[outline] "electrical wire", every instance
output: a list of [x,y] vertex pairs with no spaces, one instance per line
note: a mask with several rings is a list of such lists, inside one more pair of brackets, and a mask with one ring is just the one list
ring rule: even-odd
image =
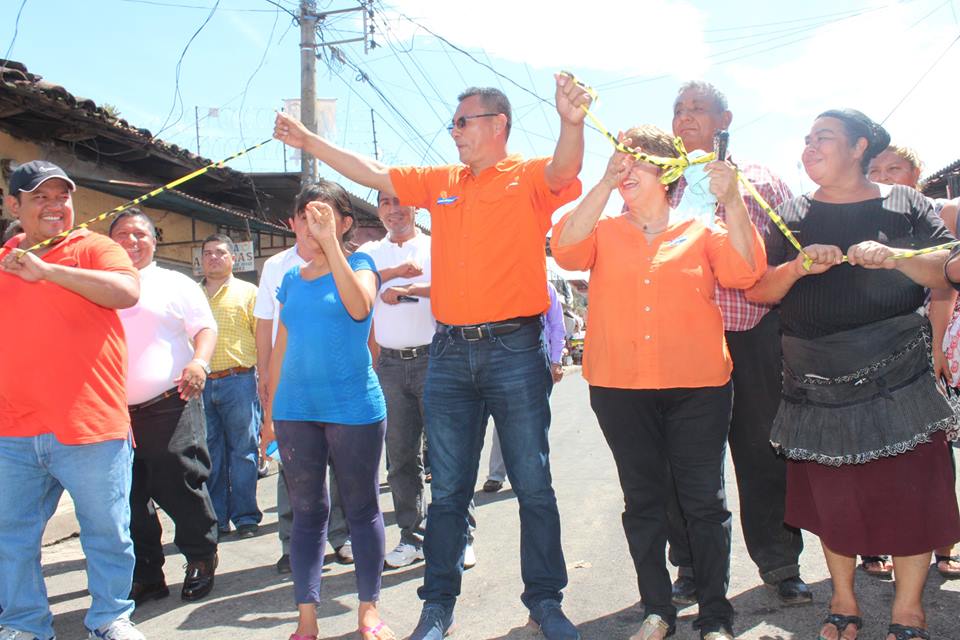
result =
[[[174,2],[166,2],[159,0],[118,0],[118,1],[127,3],[148,5],[171,8],[181,8],[188,9],[205,10],[209,11],[212,7],[192,4],[185,4]],[[233,12],[264,13],[275,11],[272,9],[233,8],[224,8],[220,11]],[[271,0],[266,0],[267,2],[271,2]]]
[[883,119],[880,124],[884,124],[893,114],[907,99],[922,82],[933,70],[947,54],[950,50],[960,39],[959,35],[953,39],[944,51],[918,79]]
[[4,55],[4,65],[0,67],[0,71],[6,67],[6,61],[8,60],[18,36],[21,17],[24,8],[28,0],[22,0],[16,16],[14,27],[14,32],[10,43]]
[[207,25],[215,14],[221,1],[217,0],[206,17],[187,42],[181,54],[176,66],[175,79],[175,89],[174,100],[163,124],[158,131],[153,137],[156,138],[169,127],[167,126],[179,101],[181,110],[180,115],[174,123],[179,122],[183,115],[182,97],[179,89],[181,68],[185,56],[190,46],[194,40]]

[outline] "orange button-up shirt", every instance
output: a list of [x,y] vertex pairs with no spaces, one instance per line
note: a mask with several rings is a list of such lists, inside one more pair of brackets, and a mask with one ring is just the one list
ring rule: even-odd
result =
[[430,167],[400,167],[391,169],[390,176],[394,190],[403,204],[427,209],[431,212],[432,309],[437,321],[452,325],[471,325],[542,314],[548,307],[544,238],[551,225],[551,216],[558,207],[579,197],[582,187],[576,178],[558,193],[552,193],[546,181],[545,171],[549,158],[524,160],[514,154],[475,176],[466,165]]
[[689,220],[672,225],[649,244],[643,232],[622,216],[600,219],[590,236],[578,243],[560,248],[557,243],[569,213],[553,228],[551,248],[558,265],[570,270],[590,270],[589,303],[583,365],[583,376],[594,386],[631,389],[694,388],[720,386],[729,381],[732,365],[724,337],[723,319],[715,297],[716,284],[729,288],[745,289],[755,284],[766,270],[766,256],[761,238],[754,228],[753,268],[734,250],[723,227],[713,232],[698,221]]

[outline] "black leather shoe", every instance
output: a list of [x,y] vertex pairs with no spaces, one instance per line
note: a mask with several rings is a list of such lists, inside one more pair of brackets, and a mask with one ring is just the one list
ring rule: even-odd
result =
[[797,605],[808,604],[813,601],[813,596],[812,592],[803,580],[798,575],[781,581],[776,586],[778,596],[783,604],[788,606]]
[[160,582],[150,583],[133,582],[128,598],[134,601],[137,606],[149,600],[161,599],[169,596],[169,590],[163,579]]
[[237,538],[242,539],[250,538],[254,537],[258,533],[259,527],[257,524],[245,524],[237,527],[236,532]]
[[182,601],[195,601],[201,599],[210,593],[214,585],[215,570],[218,563],[218,557],[215,553],[211,558],[203,560],[196,560],[188,562],[181,594]]
[[688,576],[678,576],[672,586],[672,595],[671,599],[673,604],[678,607],[685,607],[697,603],[696,585],[694,579]]
[[276,569],[279,574],[288,574],[292,571],[290,558],[289,554],[283,554],[279,559],[276,564]]

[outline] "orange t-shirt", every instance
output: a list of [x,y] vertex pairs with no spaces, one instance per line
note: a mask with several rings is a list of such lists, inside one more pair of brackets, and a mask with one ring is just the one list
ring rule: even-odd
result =
[[546,286],[545,236],[551,225],[551,216],[558,207],[579,197],[581,190],[580,181],[575,179],[558,193],[552,193],[546,181],[545,170],[550,158],[524,160],[513,154],[475,176],[466,165],[430,167],[400,167],[391,169],[390,176],[395,191],[402,204],[428,209],[431,214],[431,301],[433,313],[438,321],[451,325],[471,325],[542,314],[550,306]]
[[[130,427],[125,388],[127,354],[124,334],[118,314],[60,286],[44,281],[31,283],[11,274],[0,272],[0,295],[4,308],[0,315],[0,424],[0,437],[28,437],[51,432],[61,444],[75,445],[127,438]],[[45,262],[66,266],[138,275],[124,249],[107,237],[79,229],[42,256]],[[22,234],[8,242],[0,252],[0,259],[23,240]]]
[[726,345],[722,317],[714,295],[717,282],[723,287],[741,289],[752,287],[766,271],[766,256],[761,238],[754,228],[753,268],[732,248],[724,228],[712,231],[697,221],[684,221],[671,226],[648,245],[644,233],[623,216],[601,218],[591,234],[579,243],[558,248],[558,240],[570,213],[554,227],[550,246],[559,266],[573,270],[590,270],[589,310],[583,362],[583,376],[594,386],[629,389],[691,388],[721,386],[728,381],[733,367]]

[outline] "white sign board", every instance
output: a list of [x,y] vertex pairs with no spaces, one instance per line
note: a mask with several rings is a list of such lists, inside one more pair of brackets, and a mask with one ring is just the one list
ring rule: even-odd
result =
[[[316,103],[316,116],[318,127],[318,136],[332,141],[336,134],[336,98],[317,98]],[[297,120],[301,120],[301,99],[284,99],[284,112]],[[300,149],[293,149],[289,159],[300,161]]]
[[[234,263],[233,272],[235,273],[255,271],[254,249],[252,241],[234,242]],[[203,273],[201,262],[202,246],[192,248],[193,275],[202,277]]]

